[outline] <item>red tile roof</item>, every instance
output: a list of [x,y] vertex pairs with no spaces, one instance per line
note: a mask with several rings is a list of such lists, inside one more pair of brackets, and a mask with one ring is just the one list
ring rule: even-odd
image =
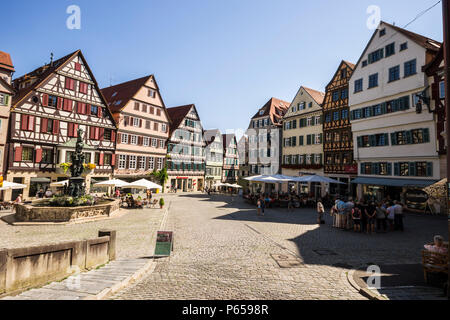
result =
[[392,25],[383,21],[380,23],[382,23],[392,28],[398,32],[401,33],[424,48],[437,52],[442,44],[441,42],[434,40],[418,34],[399,27],[397,26]]
[[[50,64],[45,65],[38,68],[33,71],[13,80],[13,86],[16,91],[16,93],[13,99],[12,104],[13,107],[44,81],[49,76],[61,66],[70,59],[77,54],[82,51],[78,50],[57,60]],[[33,79],[34,77],[34,82],[26,88],[19,89],[17,85],[28,79]]]
[[322,104],[325,96],[325,93],[309,88],[303,86],[303,87],[308,94],[320,105]]
[[15,70],[11,59],[10,54],[6,53],[7,52],[0,51],[0,68],[6,69],[10,71],[15,72]]
[[[280,124],[282,118],[285,114],[289,108],[290,104],[290,103],[287,102],[276,98],[271,98],[252,118],[253,119],[262,117],[267,116],[269,115],[271,120],[274,125]],[[265,111],[264,112],[261,116],[260,113],[261,111]]]
[[187,115],[191,109],[191,108],[196,106],[193,103],[189,105],[167,108],[168,115],[171,121],[170,130],[170,135],[178,128],[182,121]]
[[112,112],[116,113],[121,111],[129,101],[138,91],[153,75],[149,75],[144,77],[126,82],[109,87],[101,89],[102,93],[108,102],[110,108]]

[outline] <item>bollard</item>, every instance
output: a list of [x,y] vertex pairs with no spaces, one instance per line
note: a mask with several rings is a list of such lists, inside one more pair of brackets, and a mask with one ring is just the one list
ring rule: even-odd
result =
[[116,259],[116,231],[114,230],[109,230],[103,229],[105,230],[99,230],[98,235],[99,237],[108,236],[110,237],[109,246],[109,260],[112,261]]

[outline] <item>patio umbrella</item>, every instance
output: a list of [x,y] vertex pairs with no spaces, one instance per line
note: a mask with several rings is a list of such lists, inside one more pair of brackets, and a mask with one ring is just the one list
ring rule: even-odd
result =
[[297,178],[293,181],[298,182],[304,182],[306,183],[311,182],[322,183],[341,184],[346,184],[339,181],[329,178],[318,175],[313,175],[309,176],[305,176]]
[[70,180],[63,180],[65,181],[54,182],[50,184],[50,187],[63,187],[67,185],[68,185],[69,181]]
[[15,183],[13,182],[5,181],[4,180],[3,185],[0,189],[1,190],[8,190],[10,189],[15,190],[24,189],[28,186],[21,184]]
[[122,180],[118,179],[110,179],[112,180],[102,181],[94,184],[94,186],[99,187],[124,187],[124,186],[128,187],[128,183]]
[[145,179],[141,179],[141,180],[136,181],[125,185],[124,187],[128,188],[137,189],[159,189],[160,191],[162,190],[162,186],[152,182]]
[[243,187],[237,184],[233,184],[229,186],[232,186],[230,187],[237,188],[241,188]]

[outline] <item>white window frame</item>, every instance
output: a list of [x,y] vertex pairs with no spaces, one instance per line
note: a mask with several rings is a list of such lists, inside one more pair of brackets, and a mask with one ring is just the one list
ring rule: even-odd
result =
[[139,127],[140,121],[140,119],[138,118],[133,118],[133,126],[135,127]]
[[130,155],[129,158],[129,169],[136,170],[137,164],[137,156],[133,155]]
[[158,158],[157,161],[157,170],[162,170],[163,166],[163,158]]
[[119,160],[118,169],[124,169],[126,168],[126,164],[127,156],[125,155],[119,155]]
[[320,164],[321,156],[320,154],[316,154],[315,157],[315,164]]
[[149,165],[149,170],[154,170],[155,167],[155,163],[154,159],[156,158],[152,157],[148,157]]
[[139,160],[139,170],[145,170],[146,162],[146,158],[145,156],[141,156]]
[[320,125],[320,118],[321,117],[317,116],[315,117],[315,121],[314,121],[316,126],[319,125]]
[[163,148],[162,149],[165,147],[165,143],[164,140],[159,140],[159,148]]
[[128,144],[129,139],[129,135],[124,133],[122,134],[121,135],[121,143],[124,144]]
[[157,139],[153,138],[151,139],[152,141],[151,142],[151,146],[155,148],[157,147]]
[[320,134],[315,134],[315,143],[313,143],[317,145],[320,144]]
[[308,117],[307,120],[307,126],[309,126],[307,127],[312,126],[312,117]]
[[148,147],[150,144],[150,138],[148,137],[143,137],[143,146],[144,146]]
[[167,125],[166,124],[162,124],[161,128],[162,132],[167,132]]
[[137,145],[138,141],[138,136],[136,135],[131,135],[130,144],[135,145]]

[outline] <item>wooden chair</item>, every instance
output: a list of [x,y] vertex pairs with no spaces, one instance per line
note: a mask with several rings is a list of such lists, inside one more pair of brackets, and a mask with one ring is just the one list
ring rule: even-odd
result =
[[[433,252],[426,250],[422,250],[422,262],[424,274],[424,279],[427,284],[428,282],[428,273],[439,273],[448,274],[448,253],[445,254],[441,253]],[[448,250],[448,241],[444,245]],[[429,244],[432,245],[434,244]]]
[[156,208],[156,206],[158,202],[158,201],[159,200],[155,199],[150,203],[150,207],[152,208]]

